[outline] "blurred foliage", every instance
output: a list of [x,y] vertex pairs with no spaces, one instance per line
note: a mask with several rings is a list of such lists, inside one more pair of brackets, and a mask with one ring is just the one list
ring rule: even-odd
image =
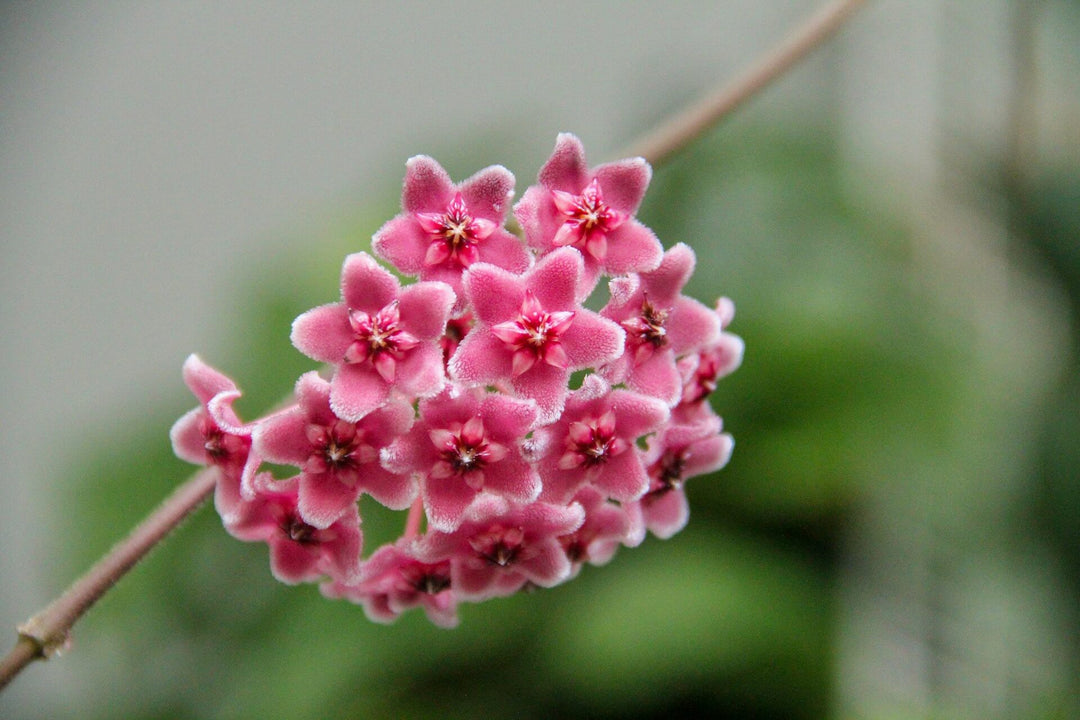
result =
[[[688,529],[667,542],[652,538],[564,586],[462,608],[460,628],[440,631],[415,612],[391,626],[373,625],[355,605],[322,599],[315,587],[281,586],[270,576],[265,548],[229,539],[214,513],[204,508],[81,623],[70,662],[98,665],[77,712],[80,718],[387,717],[634,717],[824,718],[836,711],[841,595],[854,525],[889,529],[906,516],[998,549],[1040,522],[1036,501],[1020,505],[1001,464],[1009,430],[999,421],[1005,412],[1039,418],[1055,363],[1040,359],[1051,346],[1036,336],[1016,356],[994,357],[967,305],[952,306],[958,271],[938,268],[930,274],[912,226],[849,185],[828,132],[798,135],[736,124],[659,168],[640,215],[668,247],[683,240],[696,249],[699,266],[688,293],[710,304],[719,293],[733,297],[739,312],[731,329],[747,341],[745,366],[721,384],[713,403],[738,443],[729,467],[689,483],[692,518]],[[304,309],[337,299],[339,263],[398,209],[388,198],[329,238],[297,238],[295,253],[257,261],[222,319],[237,342],[225,356],[204,358],[236,379],[247,393],[240,407],[248,418],[274,404],[312,364],[288,345],[289,323]],[[82,570],[190,470],[171,456],[166,429],[194,401],[185,395],[177,367],[176,391],[147,399],[140,425],[89,440],[95,459],[58,500],[70,509],[69,554],[57,568],[58,583]],[[1047,425],[1044,486],[1056,544],[1046,552],[1078,558],[1076,375],[1058,410],[1067,423]],[[1055,238],[1072,237],[1071,244],[1044,243],[1077,299],[1076,200],[1064,199],[1038,207],[1031,220]],[[363,503],[368,548],[397,532],[402,515],[371,512]],[[1044,694],[1069,690],[1039,676],[1031,690],[1046,707],[1066,707]],[[1050,579],[1047,590],[1075,612],[1075,600]],[[1003,331],[1015,332],[1029,316],[1007,311]]]

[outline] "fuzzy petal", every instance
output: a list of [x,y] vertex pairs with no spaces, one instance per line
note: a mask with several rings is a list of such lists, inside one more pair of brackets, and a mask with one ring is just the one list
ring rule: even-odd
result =
[[589,182],[589,176],[583,144],[575,135],[568,133],[559,133],[553,153],[541,168],[538,178],[540,184],[548,188],[560,190],[576,194],[581,192]]
[[338,368],[331,382],[330,403],[336,415],[349,422],[357,422],[366,415],[384,404],[389,399],[389,386],[378,373],[365,365],[343,365]]
[[651,179],[652,170],[649,164],[640,156],[598,166],[593,173],[603,190],[604,199],[612,208],[629,215],[636,213]]
[[444,331],[456,298],[451,286],[441,282],[420,282],[405,288],[401,293],[399,300],[400,321],[402,328],[421,341],[430,341],[441,336]]
[[635,500],[643,496],[649,487],[649,479],[641,460],[636,450],[632,450],[610,458],[593,480],[592,485],[612,499],[624,502]]
[[396,277],[379,265],[376,259],[364,252],[358,252],[347,256],[344,260],[341,277],[342,298],[350,310],[360,310],[370,314],[377,312],[397,298],[400,290],[400,284]]
[[372,249],[377,255],[391,264],[406,275],[418,275],[426,268],[426,254],[431,246],[431,239],[412,215],[402,214],[388,221],[372,238]]
[[566,352],[569,369],[577,369],[591,367],[596,368],[615,359],[622,353],[625,341],[625,332],[619,325],[589,310],[580,310],[575,317],[573,322],[561,339],[562,346]]
[[451,178],[438,162],[426,155],[417,155],[407,160],[402,199],[402,207],[407,213],[428,212],[442,212],[453,198],[454,188]]
[[515,179],[512,173],[500,164],[482,169],[461,183],[459,189],[470,211],[474,216],[484,218],[501,225],[509,208],[514,191]]
[[354,339],[348,316],[348,310],[341,302],[317,307],[303,313],[294,320],[290,337],[293,344],[299,351],[317,361],[329,363],[341,363]]
[[573,248],[561,248],[550,253],[539,260],[528,275],[527,285],[545,310],[549,312],[573,309],[578,298],[578,287],[583,271],[583,260],[581,254]]
[[449,371],[452,378],[469,385],[487,384],[505,377],[509,377],[511,373],[511,353],[506,344],[494,335],[490,330],[477,327],[462,340],[449,362]]
[[520,278],[503,269],[487,263],[477,263],[470,268],[463,278],[465,295],[479,321],[489,324],[493,324],[516,319],[525,295],[525,289]]
[[445,383],[442,348],[433,341],[412,349],[397,365],[395,387],[405,394],[421,397],[432,395],[440,391]]
[[306,412],[300,407],[295,407],[285,412],[277,414],[259,423],[253,435],[253,441],[258,453],[268,462],[302,466],[311,454],[312,446],[306,435],[307,428],[310,423]]
[[607,251],[603,266],[608,274],[617,275],[632,272],[647,272],[658,267],[663,256],[663,248],[653,231],[632,218],[607,234]]
[[321,530],[327,528],[346,513],[356,503],[361,491],[359,486],[349,487],[328,474],[316,475],[301,474],[299,482],[298,509],[303,521]]
[[529,398],[536,401],[539,411],[538,423],[545,424],[557,419],[562,410],[568,391],[568,383],[570,371],[543,363],[537,363],[527,372],[513,378],[511,384],[515,392],[522,397]]
[[720,339],[720,323],[718,315],[701,303],[691,298],[682,297],[676,301],[666,323],[667,337],[670,348],[677,356],[715,344]]
[[657,537],[661,539],[667,539],[675,535],[685,527],[689,518],[689,506],[685,493],[680,489],[674,489],[661,494],[646,496],[641,501],[646,527]]
[[235,383],[230,379],[204,362],[198,355],[192,354],[184,362],[182,372],[184,382],[196,397],[201,405],[206,405],[215,396],[222,392],[238,390]]

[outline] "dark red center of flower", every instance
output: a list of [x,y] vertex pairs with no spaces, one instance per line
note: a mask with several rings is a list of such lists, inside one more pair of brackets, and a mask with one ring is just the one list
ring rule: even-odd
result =
[[490,527],[487,531],[473,536],[469,542],[474,551],[482,558],[492,564],[505,567],[519,559],[524,549],[524,530],[518,527],[504,528],[500,523]]
[[311,424],[306,431],[312,446],[312,452],[304,468],[309,474],[333,474],[341,481],[351,484],[357,480],[360,466],[377,461],[377,450],[365,442],[364,432],[353,424],[342,420],[338,420],[329,426]]
[[425,258],[426,265],[435,265],[449,261],[467,268],[479,259],[479,243],[490,236],[498,228],[495,223],[486,219],[471,216],[461,193],[457,193],[444,213],[416,213],[417,220],[431,239]]
[[304,522],[294,514],[288,514],[280,524],[280,528],[287,538],[294,542],[303,545],[318,544],[318,539],[316,536],[318,530],[314,527]]
[[515,377],[527,371],[539,360],[558,368],[566,368],[569,360],[560,340],[571,325],[575,316],[573,311],[546,312],[532,291],[526,291],[518,319],[497,324],[492,327],[492,333],[513,350],[512,373]]
[[650,488],[645,497],[646,500],[655,499],[682,486],[686,462],[685,449],[673,450],[668,449],[654,464],[649,467],[648,472],[651,479]]
[[416,561],[412,561],[400,568],[401,579],[414,591],[430,595],[435,595],[449,588],[451,584],[449,561],[436,564],[429,564]]
[[601,261],[606,257],[606,234],[620,226],[628,219],[628,215],[612,208],[605,203],[598,179],[593,179],[580,195],[557,190],[552,191],[554,201],[557,208],[566,219],[554,237],[553,243],[556,247],[573,246]]
[[404,356],[406,352],[420,344],[418,339],[400,327],[401,319],[396,299],[373,315],[363,311],[351,310],[349,314],[349,321],[355,339],[346,352],[345,361],[349,363],[360,363],[370,360],[377,372],[388,382],[393,382],[397,364]]
[[573,563],[587,562],[588,558],[588,543],[579,531],[559,537],[559,541],[568,559]]
[[639,314],[632,318],[622,321],[621,325],[627,331],[627,346],[632,350],[634,362],[638,365],[648,359],[656,349],[663,347],[667,344],[667,331],[665,325],[670,311],[657,308],[646,297],[642,302]]
[[452,423],[446,428],[433,429],[429,431],[429,437],[439,453],[440,458],[431,469],[430,476],[434,478],[463,477],[469,485],[479,490],[483,483],[483,469],[488,465],[502,460],[507,454],[506,447],[489,439],[486,433],[481,418],[474,416],[464,423]]
[[613,411],[609,410],[597,418],[590,418],[570,422],[565,440],[565,450],[558,463],[560,469],[568,470],[576,468],[592,469],[601,465],[611,458],[624,452],[629,446],[628,442],[615,434],[615,417]]
[[224,431],[209,417],[204,417],[200,420],[199,427],[200,432],[204,440],[204,448],[211,463],[218,465],[222,465],[233,462],[242,462],[246,458],[249,442],[248,438],[230,434]]

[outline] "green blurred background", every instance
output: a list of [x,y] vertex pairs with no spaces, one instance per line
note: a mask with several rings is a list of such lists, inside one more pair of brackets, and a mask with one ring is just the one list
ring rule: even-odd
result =
[[[888,22],[887,8],[851,25],[843,52],[826,50],[806,78],[827,97],[794,116],[773,100],[757,102],[657,169],[639,217],[668,245],[686,241],[699,255],[689,293],[707,303],[728,294],[738,309],[731,329],[747,341],[745,364],[712,397],[737,445],[729,467],[688,483],[692,522],[670,541],[652,539],[563,586],[462,608],[460,628],[441,631],[416,612],[387,627],[370,623],[358,607],[322,598],[315,587],[285,587],[270,577],[265,548],[232,540],[209,508],[195,516],[80,623],[68,663],[83,669],[61,677],[69,691],[40,705],[25,693],[0,698],[3,717],[156,718],[328,717],[400,718],[1073,718],[1080,714],[1080,172],[1075,76],[1080,10],[1075,3],[999,4],[992,54],[1002,71],[989,100],[965,81],[966,58],[936,58],[945,88],[931,108],[933,149],[903,147],[904,133],[875,145],[851,119],[851,106],[888,111],[891,100],[851,94],[852,76],[904,63],[903,51],[868,69],[851,60]],[[190,347],[240,382],[246,417],[267,409],[313,364],[288,345],[288,325],[303,309],[336,299],[341,257],[368,247],[371,233],[396,212],[404,155],[366,181],[348,209],[272,232],[274,252],[251,255],[232,276],[212,348]],[[102,418],[65,447],[66,477],[47,492],[61,517],[46,575],[57,589],[84,569],[190,471],[171,456],[166,430],[192,403],[178,378],[170,386],[132,399],[139,422]],[[525,121],[432,135],[412,151],[433,154],[459,179],[490,163],[503,162],[518,176],[519,194],[532,180],[555,135]],[[683,98],[681,88],[636,105],[623,138],[584,139],[597,163]],[[396,534],[400,517],[365,506],[367,546]],[[939,30],[971,14],[970,6],[945,3]],[[972,97],[989,105],[993,123],[971,120]],[[53,663],[27,670],[38,678],[59,671]]]

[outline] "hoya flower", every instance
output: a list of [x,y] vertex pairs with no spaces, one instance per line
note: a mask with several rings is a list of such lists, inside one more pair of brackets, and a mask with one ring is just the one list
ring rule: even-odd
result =
[[182,459],[195,464],[219,467],[221,471],[215,490],[215,507],[224,518],[236,512],[241,501],[240,490],[245,465],[248,461],[251,444],[251,429],[238,419],[231,405],[241,394],[233,381],[192,354],[185,361],[182,372],[185,383],[200,402],[200,406],[188,412],[174,423],[170,431],[170,437],[175,454]]
[[568,503],[580,488],[588,485],[617,501],[630,501],[641,497],[649,487],[641,451],[637,445],[639,438],[657,431],[669,418],[669,409],[662,401],[629,390],[613,389],[601,378],[590,374],[579,389],[569,395],[564,412],[556,422],[537,431],[538,467],[543,483],[541,500],[557,503]]
[[372,238],[374,252],[408,275],[417,275],[424,280],[442,280],[460,292],[462,272],[477,262],[487,262],[514,272],[523,272],[532,260],[519,239],[503,228],[514,186],[514,176],[502,166],[491,166],[480,171],[459,185],[454,184],[444,169],[432,158],[422,155],[411,158],[407,163],[402,199],[403,213],[386,223]]
[[676,357],[716,343],[720,333],[720,322],[717,314],[698,301],[681,294],[694,269],[695,257],[692,249],[681,243],[666,252],[659,267],[652,271],[614,279],[610,283],[611,299],[600,314],[620,323],[626,333],[625,353],[603,370],[612,383],[625,383],[631,388],[663,400],[673,407],[680,399],[684,385],[676,364]]
[[610,561],[620,545],[638,545],[643,538],[642,526],[635,515],[630,514],[624,506],[608,501],[604,494],[590,486],[585,486],[574,495],[574,502],[579,503],[585,511],[585,521],[575,532],[560,537],[559,541],[572,565],[571,577],[576,576],[583,564],[603,565]]
[[481,491],[497,494],[519,504],[534,501],[541,490],[539,476],[522,454],[522,443],[536,421],[537,409],[535,403],[475,388],[455,395],[448,391],[419,402],[419,419],[411,431],[394,442],[383,454],[384,465],[395,472],[419,474],[421,494],[429,525],[436,530],[451,531],[460,523],[464,512]]
[[514,275],[500,268],[484,263],[475,264],[465,276],[465,293],[478,323],[462,341],[449,363],[451,378],[469,385],[507,385],[516,395],[535,400],[540,408],[539,422],[548,423],[558,417],[568,390],[568,381],[572,370],[595,368],[612,361],[623,350],[624,332],[617,324],[583,308],[578,300],[583,268],[581,254],[568,247],[548,254],[522,275]]
[[415,484],[409,476],[391,473],[379,465],[379,451],[411,426],[414,414],[411,405],[403,399],[393,397],[383,406],[354,423],[339,418],[333,413],[330,403],[330,384],[313,371],[302,376],[296,384],[297,405],[260,422],[253,433],[253,442],[259,456],[266,461],[297,466],[303,470],[298,477],[298,507],[302,520],[318,528],[325,528],[350,510],[362,492],[366,492],[387,507],[400,510],[409,507],[415,495]]
[[692,424],[676,424],[665,428],[663,432],[650,439],[647,452],[648,471],[650,479],[649,491],[635,504],[646,528],[659,538],[667,539],[685,527],[689,517],[689,508],[683,485],[687,479],[719,470],[730,458],[734,445],[731,435],[722,431],[721,419],[711,414],[701,416]]
[[268,473],[259,473],[254,479],[255,494],[253,500],[244,502],[239,513],[225,521],[225,528],[239,540],[266,542],[269,548],[271,569],[277,579],[290,585],[330,576],[348,582],[359,575],[362,544],[359,515],[355,506],[326,528],[317,528],[302,519],[298,506],[298,478],[277,481]]
[[443,282],[420,282],[402,289],[397,279],[365,252],[348,255],[343,265],[341,284],[343,302],[317,307],[302,314],[293,323],[291,340],[299,350],[314,359],[336,365],[336,370],[331,381],[330,402],[334,413],[346,421],[355,422],[387,402],[393,387],[410,396],[426,396],[439,391],[446,380],[439,343],[455,300],[454,291]]
[[409,609],[421,606],[432,623],[450,629],[458,624],[457,599],[452,590],[450,561],[446,560],[434,563],[426,563],[416,559],[410,549],[412,540],[401,540],[396,543],[381,547],[364,563],[359,580],[350,584],[333,581],[323,584],[320,589],[326,597],[345,598],[362,605],[368,617],[375,622],[391,623]]
[[515,593],[527,583],[550,588],[567,579],[573,568],[558,539],[576,530],[584,520],[584,511],[578,503],[568,506],[536,502],[525,505],[516,505],[499,496],[483,494],[466,512],[462,523],[452,533],[430,532],[417,541],[416,557],[427,564],[450,560],[452,588],[459,598],[476,601]]
[[581,141],[575,135],[564,133],[558,136],[553,154],[539,171],[539,184],[529,187],[514,208],[514,213],[524,232],[527,243],[542,253],[569,246],[577,248],[585,258],[585,287],[591,292],[600,272],[614,275],[651,270],[659,264],[663,252],[661,244],[651,231],[634,218],[651,178],[651,167],[641,158],[633,158],[589,168]]
[[724,331],[734,317],[734,305],[730,299],[723,297],[717,301],[715,312],[722,331],[713,342],[706,344],[699,352],[686,356],[678,361],[678,368],[683,386],[678,412],[681,414],[701,404],[716,388],[719,379],[735,371],[741,364],[745,349],[744,341],[737,335]]

